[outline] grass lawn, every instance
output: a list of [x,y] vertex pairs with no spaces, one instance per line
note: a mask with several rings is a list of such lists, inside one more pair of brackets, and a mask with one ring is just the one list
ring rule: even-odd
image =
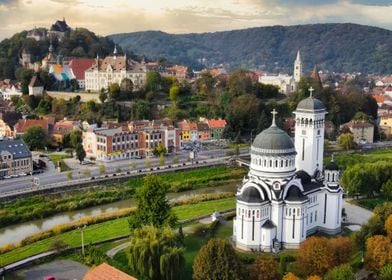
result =
[[[15,249],[0,256],[0,264],[5,265],[48,250],[55,239],[61,239],[70,246],[79,246],[81,243],[81,235],[79,230],[75,230],[64,233]],[[105,222],[89,226],[88,225],[84,231],[84,238],[85,244],[112,238],[119,236],[128,234],[129,232],[127,218],[120,218],[115,220]],[[235,202],[235,198],[226,198],[226,199],[207,201],[191,205],[185,205],[174,207],[173,210],[177,215],[179,220],[183,220],[204,215],[209,214],[215,211],[220,211],[234,208]]]
[[378,196],[380,197],[370,198],[362,198],[357,200],[353,199],[352,202],[353,203],[370,210],[372,210],[377,206],[382,204],[385,202],[390,201],[389,199],[383,196]]
[[[336,154],[334,158],[340,168],[345,169],[350,166],[360,163],[372,163],[380,161],[388,161],[392,160],[392,149],[379,149],[366,152],[344,153]],[[324,164],[326,164],[330,161],[331,157],[324,157]]]
[[53,163],[56,167],[60,164],[61,170],[61,172],[66,171],[72,170],[71,169],[64,161],[65,158],[70,158],[70,156],[69,155],[61,154],[50,154],[49,157]]

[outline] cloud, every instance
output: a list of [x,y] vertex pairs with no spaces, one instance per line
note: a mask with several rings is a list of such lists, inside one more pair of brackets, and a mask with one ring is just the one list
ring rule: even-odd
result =
[[205,32],[227,30],[270,25],[290,25],[312,23],[341,22],[350,22],[378,26],[392,29],[392,18],[379,15],[387,15],[392,13],[391,1],[375,0],[237,0],[167,0],[163,1],[151,0],[56,0],[0,0],[0,39],[10,36],[15,33],[24,30],[31,30],[34,26],[41,27],[48,27],[58,19],[65,17],[71,27],[85,27],[101,35],[147,30],[160,30],[172,33]]

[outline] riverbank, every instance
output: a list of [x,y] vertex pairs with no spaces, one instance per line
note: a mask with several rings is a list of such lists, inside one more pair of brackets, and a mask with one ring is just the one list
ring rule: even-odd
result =
[[[143,184],[143,178],[132,178],[126,182],[106,184],[99,185],[93,188],[80,190],[68,193],[56,194],[38,195],[27,198],[22,198],[6,204],[0,204],[0,228],[23,222],[52,216],[58,213],[83,209],[93,206],[129,199],[133,196],[135,190]],[[237,180],[241,180],[246,173],[246,169],[237,167],[216,166],[212,167],[196,169],[188,171],[182,171],[157,175],[170,186],[169,192],[178,192],[218,185],[219,184],[223,185]]]
[[[70,247],[80,246],[81,242],[80,234],[80,230],[76,229],[47,238],[13,250],[0,255],[0,262],[3,266],[31,256],[40,253],[50,250],[54,242],[60,240]],[[88,226],[84,230],[84,242],[87,244],[112,238],[129,234],[128,219],[124,217]],[[173,211],[177,216],[179,220],[186,220],[191,218],[213,213],[215,211],[222,211],[234,208],[235,206],[235,197],[201,202],[200,203],[188,205],[184,205],[173,207]]]

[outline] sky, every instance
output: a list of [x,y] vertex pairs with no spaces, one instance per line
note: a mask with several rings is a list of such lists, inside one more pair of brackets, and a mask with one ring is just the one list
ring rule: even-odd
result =
[[338,23],[349,22],[386,28],[392,30],[392,0],[127,0],[0,0],[0,39],[7,38],[20,31],[32,29],[36,26],[49,28],[53,22],[64,17],[71,28],[80,27],[85,27],[100,35],[149,30],[159,30],[170,33],[210,32],[262,26],[281,25],[292,25],[314,23]]

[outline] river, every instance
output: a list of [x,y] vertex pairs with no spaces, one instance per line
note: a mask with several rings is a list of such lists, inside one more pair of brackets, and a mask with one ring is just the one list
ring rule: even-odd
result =
[[[0,229],[0,246],[11,243],[16,244],[25,238],[41,231],[48,230],[57,225],[71,222],[86,216],[96,215],[125,208],[136,206],[134,199],[130,199],[101,205],[79,210],[71,211],[64,213],[56,214],[56,215],[41,219],[13,225]],[[183,199],[194,195],[210,193],[229,192],[235,192],[238,183],[229,183],[225,185],[203,188],[195,190],[181,192],[179,193],[169,193],[167,196],[169,200]]]

